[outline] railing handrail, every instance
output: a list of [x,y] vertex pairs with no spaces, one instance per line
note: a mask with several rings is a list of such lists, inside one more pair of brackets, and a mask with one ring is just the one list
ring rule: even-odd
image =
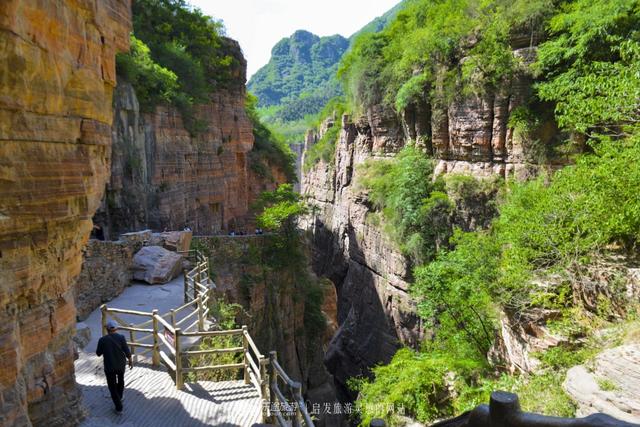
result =
[[523,412],[520,407],[519,400],[517,394],[501,391],[496,391],[491,394],[489,405],[483,404],[454,418],[438,422],[430,427],[464,427],[468,426],[481,427],[505,427],[509,426],[528,427],[638,427],[639,425],[619,420],[611,416],[601,413],[592,414],[583,418],[563,418]]
[[[270,377],[270,403],[271,409],[284,406],[286,414],[284,417],[281,412],[276,409],[274,416],[276,421],[282,426],[289,426],[289,425],[311,427],[314,425],[307,408],[306,403],[302,397],[302,386],[299,382],[292,380],[280,365],[277,360],[277,353],[273,350],[269,355]],[[287,399],[278,384],[278,376],[287,384],[292,396],[291,400]],[[276,406],[276,400],[281,404]],[[287,420],[288,417],[294,417],[290,420]]]
[[[183,384],[183,374],[203,371],[233,369],[244,369],[244,384],[252,384],[257,390],[262,401],[263,421],[270,419],[284,425],[303,426],[311,427],[313,423],[301,394],[302,386],[299,382],[292,380],[278,362],[275,352],[271,352],[268,359],[261,353],[248,331],[247,325],[239,329],[211,331],[204,331],[204,320],[209,314],[208,302],[215,285],[208,276],[209,270],[208,259],[196,250],[178,251],[190,259],[195,258],[195,265],[190,271],[184,271],[184,304],[161,315],[155,310],[148,312],[101,306],[103,333],[106,333],[106,324],[107,316],[114,318],[130,335],[130,345],[134,354],[136,347],[146,349],[141,354],[151,351],[153,365],[158,366],[161,360],[175,374],[176,388],[181,389]],[[190,350],[182,348],[181,337],[193,338],[216,337],[222,336],[242,336],[243,346],[204,350]],[[242,353],[243,362],[214,365],[182,367],[182,359],[215,353]],[[132,324],[125,321],[116,314],[125,314],[150,318],[139,324]],[[272,407],[268,411],[267,402],[274,402],[276,398],[281,402],[282,407],[290,409],[289,414],[284,416]],[[278,378],[283,379],[293,396],[288,400],[278,386]],[[177,321],[175,314],[195,304],[195,310]],[[186,328],[182,329],[179,326],[197,314],[198,318]],[[153,344],[140,342],[153,337]],[[151,333],[136,339],[136,333]],[[197,324],[197,331],[189,330]],[[289,421],[285,419],[292,416],[295,418]],[[266,371],[270,365],[270,376]],[[160,332],[160,327],[164,327],[164,332]],[[146,328],[150,323],[153,328]],[[164,335],[169,332],[170,338]],[[166,353],[163,348],[169,349]]]

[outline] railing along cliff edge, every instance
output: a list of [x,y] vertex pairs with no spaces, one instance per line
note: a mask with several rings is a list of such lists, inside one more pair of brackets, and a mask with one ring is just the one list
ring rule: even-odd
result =
[[[215,286],[209,277],[209,261],[201,252],[192,250],[180,253],[196,266],[184,274],[184,304],[161,315],[155,310],[148,312],[101,306],[102,333],[106,335],[106,324],[109,317],[117,322],[120,329],[129,333],[127,342],[136,358],[147,353],[151,353],[152,366],[158,366],[162,362],[174,377],[177,389],[182,389],[184,382],[183,374],[210,371],[242,369],[244,384],[252,384],[257,391],[262,402],[262,421],[277,423],[282,426],[311,427],[313,423],[301,394],[301,384],[292,380],[278,363],[276,353],[272,351],[268,359],[261,353],[250,335],[246,325],[239,329],[205,331],[205,320],[210,319],[209,306]],[[191,340],[192,344],[205,337],[222,337],[225,336],[242,336],[242,346],[217,349],[195,350],[185,349],[183,339]],[[222,354],[225,353],[242,354],[243,362],[218,365],[194,366],[184,367],[184,360],[207,354]],[[123,320],[120,315],[137,316],[147,320],[137,324],[132,324]],[[287,393],[283,393],[279,385],[279,380],[285,381]],[[181,313],[192,307],[193,311],[180,318]],[[141,338],[136,334],[145,334]]]

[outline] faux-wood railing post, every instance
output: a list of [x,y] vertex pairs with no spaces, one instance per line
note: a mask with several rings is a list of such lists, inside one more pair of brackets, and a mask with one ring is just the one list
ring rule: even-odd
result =
[[[277,360],[277,352],[272,350],[269,354],[269,366],[268,371],[269,375],[269,391],[270,389],[269,398],[269,410],[278,410],[276,404],[276,399],[274,390],[277,388],[277,374],[275,370],[274,364]],[[269,421],[272,423],[276,423],[276,418],[272,413]]]
[[201,282],[200,281],[201,271],[201,265],[199,262],[196,267],[196,274],[195,274],[193,295],[194,299],[198,297],[200,295],[200,291],[198,286],[196,285]]
[[202,296],[198,296],[197,300],[198,320],[198,330],[203,332],[204,328],[204,312],[203,303],[202,304],[203,297]]
[[181,332],[181,328],[176,328],[175,331],[174,343],[175,351],[176,380],[176,387],[179,391],[183,387],[182,368],[182,364],[181,345],[180,340]]
[[293,423],[293,427],[301,427],[303,424],[302,409],[299,405],[303,402],[301,391],[301,383],[297,383],[291,387],[291,392],[293,399],[293,406],[295,413]]
[[[135,339],[134,331],[130,330],[129,333],[130,337],[130,341],[132,344],[135,344]],[[137,346],[133,345],[132,345],[130,349],[131,355],[135,357],[136,347]],[[132,324],[127,325],[130,327],[134,327],[134,325]],[[138,361],[137,357],[135,358],[136,362]]]
[[153,343],[152,358],[152,362],[153,366],[159,366],[159,350],[158,327],[158,322],[157,318],[158,314],[158,310],[154,309],[152,312]]
[[172,309],[170,310],[171,326],[175,329],[176,327],[176,314],[174,309]]
[[250,375],[249,373],[250,365],[248,357],[248,339],[247,341],[248,328],[245,324],[242,327],[243,332],[242,337],[243,335],[243,345],[244,367],[244,383],[249,385],[250,381]]
[[101,312],[101,325],[102,335],[106,335],[107,333],[106,325],[107,321],[107,306],[104,304],[100,306]]
[[188,271],[185,269],[183,269],[184,287],[184,303],[185,305],[188,301]]
[[267,406],[264,404],[266,400],[268,403],[268,392],[269,388],[268,386],[267,367],[266,369],[267,360],[263,357],[259,355],[260,379],[260,385],[262,404],[262,422],[266,423],[268,421],[269,413]]

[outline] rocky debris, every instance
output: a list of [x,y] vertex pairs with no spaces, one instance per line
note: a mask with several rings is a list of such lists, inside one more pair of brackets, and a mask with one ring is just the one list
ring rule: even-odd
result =
[[181,272],[183,257],[177,253],[169,251],[159,246],[145,246],[133,256],[133,279],[144,281],[150,284],[161,284],[169,282]]
[[142,247],[149,244],[152,240],[153,234],[151,230],[148,229],[146,230],[125,233],[120,235],[119,239],[125,242],[134,248],[134,253],[138,251]]
[[161,246],[168,250],[176,252],[185,252],[189,250],[192,237],[192,231],[166,231],[168,232],[156,233],[152,233],[148,246]]
[[131,27],[130,0],[41,1],[29,0],[2,0],[0,7],[0,76],[0,212],[0,425],[13,426],[44,425],[53,427],[74,425],[81,414],[79,395],[74,378],[72,340],[76,321],[72,287],[81,269],[82,251],[92,229],[91,218],[98,206],[108,180],[111,154],[112,95],[116,79],[115,54],[128,50]]
[[578,405],[576,416],[585,416],[597,412],[601,412],[622,420],[634,423],[640,423],[640,344],[630,344],[606,350],[599,354],[592,363],[587,366],[580,365],[569,369],[564,385],[566,391]]
[[90,240],[85,248],[81,273],[74,288],[74,293],[78,319],[83,320],[95,309],[103,303],[107,302],[117,296],[130,284],[132,276],[132,259],[136,249],[142,243],[134,239],[129,239],[128,241],[122,240],[113,242],[109,241]]
[[531,353],[540,352],[568,341],[566,337],[551,333],[545,325],[550,319],[557,318],[560,314],[558,310],[538,309],[531,309],[519,314],[518,319],[515,319],[503,312],[500,313],[500,327],[494,343],[488,354],[489,360],[495,365],[512,372],[522,372],[527,373],[534,372],[541,364]]
[[91,340],[91,331],[89,326],[82,322],[76,323],[76,332],[72,340],[76,343],[78,349],[83,349]]

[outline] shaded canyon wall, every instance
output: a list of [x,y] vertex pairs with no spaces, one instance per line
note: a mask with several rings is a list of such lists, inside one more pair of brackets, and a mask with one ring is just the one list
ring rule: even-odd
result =
[[[270,235],[248,236],[220,236],[195,238],[196,246],[210,258],[210,266],[216,286],[216,297],[242,306],[246,312],[240,316],[240,321],[247,324],[251,334],[261,352],[266,355],[273,350],[278,351],[278,360],[289,375],[303,385],[303,392],[310,409],[315,402],[323,408],[326,402],[332,405],[336,400],[332,377],[323,364],[324,351],[337,326],[335,287],[325,279],[320,281],[321,295],[309,300],[304,294],[305,276],[292,274],[290,262],[275,271],[264,259],[272,255],[269,248],[274,237]],[[305,319],[310,304],[320,304],[323,318],[317,334],[310,329],[309,323]],[[319,426],[332,426],[341,425],[341,416],[337,414],[320,414]],[[309,271],[310,281],[316,281],[315,276]],[[303,269],[310,268],[304,264]]]
[[283,175],[276,170],[267,178],[256,175],[251,166],[250,153],[254,145],[253,127],[245,110],[245,89],[246,63],[236,41],[224,39],[225,48],[236,60],[232,83],[210,94],[208,103],[194,107],[196,119],[203,128],[194,135],[186,129],[180,112],[173,106],[160,106],[150,113],[144,113],[130,84],[119,81],[114,101],[114,122],[112,133],[114,152],[110,178],[100,210],[94,219],[105,231],[108,238],[116,238],[121,233],[149,228],[156,230],[179,230],[189,226],[196,234],[213,234],[233,229],[250,229],[252,218],[250,211],[251,203],[261,191],[273,189],[277,182],[285,182]]
[[75,424],[81,414],[73,367],[74,354],[71,338],[75,331],[75,312],[71,287],[81,268],[82,250],[91,229],[91,218],[99,204],[108,178],[111,152],[112,95],[116,83],[115,54],[128,49],[131,15],[129,0],[40,1],[30,0],[3,0],[0,7],[0,150],[0,425],[30,425],[65,426]]
[[[524,67],[510,78],[505,80],[497,91],[487,91],[482,95],[464,95],[460,93],[452,100],[441,105],[428,105],[426,95],[399,114],[384,106],[374,105],[361,116],[354,119],[348,116],[325,121],[318,132],[308,132],[305,143],[306,148],[316,143],[329,126],[341,126],[340,137],[336,144],[334,161],[328,163],[321,161],[303,174],[302,191],[315,208],[303,225],[311,234],[314,248],[313,263],[316,274],[329,278],[335,285],[338,297],[338,331],[328,346],[325,362],[344,398],[356,398],[345,384],[348,378],[368,373],[369,368],[379,363],[387,363],[401,344],[417,347],[427,332],[415,312],[415,305],[408,292],[412,280],[410,264],[369,215],[374,209],[365,191],[356,186],[358,166],[368,159],[394,156],[410,141],[416,141],[436,163],[436,174],[463,173],[481,177],[499,176],[509,179],[522,179],[536,174],[542,169],[559,167],[567,162],[567,158],[547,156],[561,137],[553,120],[551,107],[537,104],[535,109],[542,112],[540,124],[533,135],[521,135],[508,125],[511,114],[529,102],[533,79]],[[513,54],[525,64],[533,60],[536,48],[515,37]]]

